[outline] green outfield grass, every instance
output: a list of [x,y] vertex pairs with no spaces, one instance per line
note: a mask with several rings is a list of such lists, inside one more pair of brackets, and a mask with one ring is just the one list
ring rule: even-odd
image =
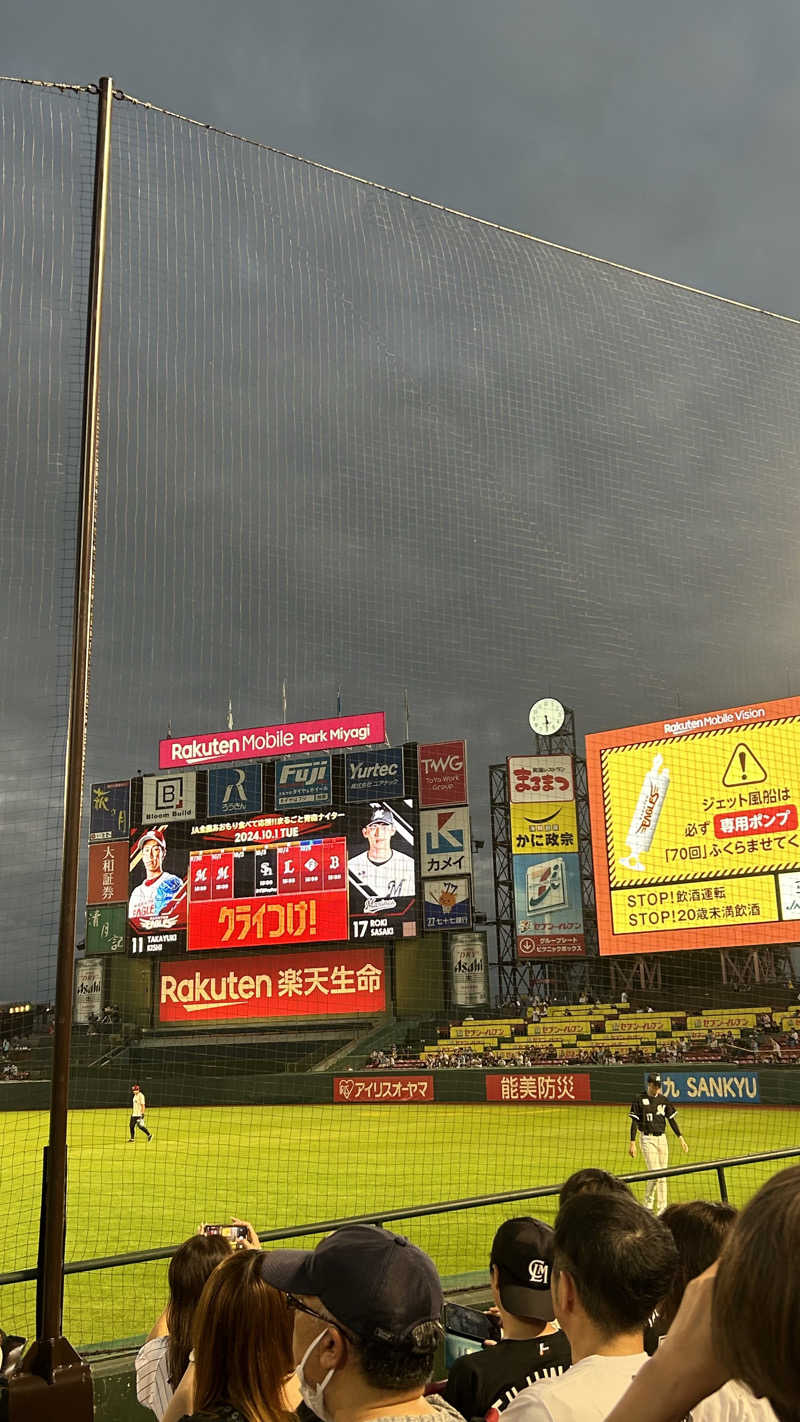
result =
[[[147,1115],[155,1140],[127,1144],[127,1112],[77,1111],[70,1114],[67,1259],[103,1256],[180,1242],[202,1221],[228,1220],[232,1212],[251,1219],[258,1229],[277,1228],[346,1215],[560,1182],[576,1168],[593,1164],[623,1175],[634,1167],[627,1153],[627,1109],[622,1106],[359,1105],[162,1109]],[[146,1333],[163,1304],[166,1263],[105,1270],[67,1279],[65,1303],[67,1337],[83,1345]],[[7,1113],[0,1117],[3,1216],[0,1228],[2,1270],[30,1267],[35,1263],[41,1152],[48,1131],[45,1113]],[[690,1162],[797,1146],[797,1113],[787,1108],[681,1108],[680,1122],[691,1148]],[[432,1254],[445,1277],[486,1268],[492,1231],[508,1213],[530,1211],[521,1207],[484,1209],[417,1220],[398,1226]],[[11,1286],[0,1289],[0,1325],[10,1331],[32,1333],[33,1286]],[[776,1166],[761,1164],[731,1172],[728,1183],[732,1201],[741,1205]],[[714,1172],[670,1183],[670,1199],[718,1198]],[[541,1201],[529,1210],[551,1220],[555,1202]],[[685,1161],[672,1138],[671,1165]]]

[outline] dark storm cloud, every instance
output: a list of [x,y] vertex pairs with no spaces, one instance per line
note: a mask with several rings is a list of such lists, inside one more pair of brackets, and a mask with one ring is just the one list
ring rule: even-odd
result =
[[[154,767],[158,736],[222,728],[230,695],[238,726],[280,719],[280,682],[287,677],[290,718],[332,713],[341,684],[347,710],[387,707],[393,739],[403,736],[403,689],[408,687],[413,737],[469,736],[476,832],[486,838],[486,766],[526,747],[526,713],[535,693],[556,690],[577,710],[580,731],[786,693],[796,607],[800,350],[796,327],[461,219],[126,104],[117,104],[105,338],[96,614],[87,778],[116,778]],[[446,4],[228,7],[223,25],[215,8],[83,9],[83,21],[35,6],[15,15],[5,65],[16,72],[88,81],[109,70],[122,88],[220,126],[565,243],[778,309],[800,310],[789,232],[796,222],[794,104],[785,60],[800,19],[776,6],[753,20],[743,7],[696,19],[687,8],[646,16],[632,7]],[[0,998],[46,978],[50,967],[70,582],[66,480],[75,473],[75,400],[91,157],[91,100],[3,88],[5,158],[25,197],[6,211],[8,345],[0,348],[8,380],[4,563],[11,591],[7,645],[15,676],[4,688],[13,748],[0,789],[19,852],[4,900],[4,939],[17,946]],[[46,859],[47,892],[25,868]]]
[[798,107],[794,58],[800,41],[800,12],[785,0],[696,6],[684,0],[668,6],[612,0],[600,6],[577,0],[549,6],[524,0],[448,0],[374,4],[374,0],[284,0],[280,3],[174,4],[102,5],[96,0],[67,8],[36,0],[10,14],[4,33],[4,72],[88,82],[109,71],[126,91],[196,118],[551,240],[770,309],[800,312],[794,237],[800,215]]

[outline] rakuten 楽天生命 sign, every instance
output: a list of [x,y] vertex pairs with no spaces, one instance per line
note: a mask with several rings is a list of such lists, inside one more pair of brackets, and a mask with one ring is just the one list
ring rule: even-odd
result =
[[254,956],[204,958],[200,968],[192,961],[160,964],[159,1021],[172,1023],[249,1018],[265,1019],[382,1013],[386,1005],[384,952],[379,946],[362,949],[334,949],[316,952],[265,953]]
[[318,750],[342,750],[357,746],[383,744],[385,740],[385,713],[377,712],[328,719],[259,727],[164,740],[160,742],[159,768],[166,769],[189,765],[198,766],[221,762],[265,758],[293,753]]

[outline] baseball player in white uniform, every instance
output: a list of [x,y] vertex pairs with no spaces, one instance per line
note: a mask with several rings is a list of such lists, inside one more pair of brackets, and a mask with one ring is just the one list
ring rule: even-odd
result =
[[130,1131],[129,1143],[134,1143],[134,1134],[136,1129],[140,1130],[146,1135],[148,1142],[153,1138],[144,1121],[146,1106],[145,1098],[138,1084],[133,1084],[132,1089],[132,1103],[129,1127]]
[[163,871],[163,865],[166,849],[166,840],[160,828],[147,830],[139,840],[136,849],[140,853],[146,876],[144,882],[135,887],[130,897],[128,915],[130,919],[149,927],[165,926],[160,923],[161,915],[169,915],[169,905],[184,888],[184,883],[178,876]]
[[[668,1168],[669,1154],[666,1133],[667,1122],[678,1139],[684,1153],[688,1153],[688,1145],[681,1132],[676,1119],[676,1107],[661,1094],[661,1078],[656,1072],[648,1073],[646,1091],[632,1102],[630,1113],[631,1122],[629,1151],[631,1158],[636,1159],[636,1133],[641,1133],[641,1147],[647,1171]],[[652,1209],[655,1201],[655,1213],[661,1214],[667,1206],[667,1181],[663,1177],[647,1182],[644,1203],[645,1208]]]
[[415,882],[415,867],[413,858],[392,848],[392,838],[396,832],[397,826],[391,810],[385,807],[379,807],[374,810],[371,818],[361,831],[369,846],[367,851],[349,860],[348,867],[349,876],[367,898],[394,899],[413,897]]

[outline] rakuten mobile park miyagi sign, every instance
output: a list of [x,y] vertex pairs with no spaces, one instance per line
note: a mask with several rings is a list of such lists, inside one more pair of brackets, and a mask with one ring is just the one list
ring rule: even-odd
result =
[[161,740],[159,750],[159,765],[162,770],[191,765],[200,766],[223,762],[265,758],[295,752],[342,750],[365,745],[382,745],[385,740],[385,714],[378,712],[343,717],[219,732]]

